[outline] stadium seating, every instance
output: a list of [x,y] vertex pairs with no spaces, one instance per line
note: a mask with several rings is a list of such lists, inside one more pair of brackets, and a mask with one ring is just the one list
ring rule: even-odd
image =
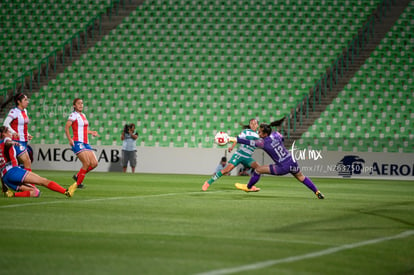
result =
[[106,11],[107,8],[111,5],[112,1],[77,1],[73,2],[67,1],[57,1],[43,0],[39,1],[17,0],[9,1],[0,2],[0,15],[2,26],[0,36],[0,74],[5,76],[0,78],[0,91],[7,88],[11,87],[14,81],[29,71],[37,68],[42,60],[50,55],[56,50],[60,50],[63,45],[77,33],[85,28],[90,21]]
[[[173,1],[167,5],[149,2],[141,6],[115,30],[79,61],[65,72],[66,78],[58,84],[64,91],[69,87],[80,95],[87,96],[93,85],[91,98],[106,112],[120,114],[111,118],[118,129],[122,129],[122,125],[134,119],[128,116],[130,106],[125,113],[125,102],[110,96],[128,93],[138,97],[140,108],[135,109],[135,120],[141,118],[144,133],[140,138],[142,145],[149,146],[171,146],[192,146],[212,147],[205,140],[219,129],[235,133],[240,129],[239,122],[245,122],[253,116],[268,121],[279,118],[287,113],[315,81],[347,42],[346,37],[331,38],[333,33],[348,27],[348,20],[354,20],[357,27],[376,5],[374,1],[353,11],[352,3],[341,11],[327,8],[321,21],[320,16],[311,18],[312,27],[304,28],[301,21],[294,22],[297,17],[294,13],[316,12],[316,7],[299,6],[281,5],[274,5],[270,8],[250,3],[244,5],[237,1],[230,2],[225,7],[209,1]],[[169,118],[168,128],[175,129],[166,139],[162,133],[157,133],[156,128],[165,129],[165,118]],[[97,141],[103,145],[118,139],[116,134],[113,139]],[[345,32],[350,37],[355,33],[355,29]],[[349,15],[343,23],[341,19],[345,14]],[[103,90],[106,94],[103,99],[99,95]],[[273,89],[278,89],[281,93],[275,93]],[[332,16],[336,16],[338,20],[332,20]],[[186,134],[182,129],[189,129]],[[190,137],[195,141],[189,143]]]
[[[64,72],[32,98],[30,114],[44,113],[42,119],[32,119],[31,130],[42,129],[46,126],[55,130],[47,134],[39,133],[40,143],[65,143],[64,133],[59,130],[71,109],[71,101],[76,97],[84,98],[88,117],[92,127],[101,132],[101,138],[92,140],[91,144],[120,145],[119,134],[125,123],[135,122],[140,132],[140,146],[212,147],[212,136],[220,129],[236,135],[240,129],[239,123],[246,123],[252,116],[264,121],[270,121],[285,116],[310,88],[347,44],[375,8],[379,1],[322,1],[305,3],[299,0],[264,4],[252,2],[228,1],[224,2],[199,0],[193,1],[147,1],[135,11],[120,25]],[[62,106],[58,111],[48,112],[51,106]],[[72,26],[64,26],[62,32],[68,32]]]
[[[413,72],[414,68],[413,39],[411,35],[414,31],[414,2],[409,5],[391,30],[342,92],[326,110],[317,121],[302,137],[298,144],[310,144],[314,146],[321,146],[321,144],[315,144],[315,140],[321,137],[321,133],[325,134],[323,146],[328,150],[386,152],[414,152],[414,109],[412,100],[414,96],[413,89]],[[343,141],[349,145],[344,146]],[[342,143],[338,145],[335,141]]]

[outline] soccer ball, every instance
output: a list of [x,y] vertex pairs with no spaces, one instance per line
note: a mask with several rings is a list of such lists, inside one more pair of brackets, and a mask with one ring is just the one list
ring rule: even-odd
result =
[[217,133],[216,134],[214,140],[216,144],[218,144],[220,146],[226,145],[228,143],[229,135],[228,137],[227,133],[221,131]]

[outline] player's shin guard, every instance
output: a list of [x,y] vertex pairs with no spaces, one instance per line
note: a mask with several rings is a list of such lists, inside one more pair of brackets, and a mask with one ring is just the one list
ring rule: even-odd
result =
[[319,190],[317,188],[314,184],[308,177],[305,177],[304,181],[302,183],[311,190],[315,193]]
[[247,188],[250,189],[259,181],[261,175],[256,172],[256,170],[254,170],[248,184],[247,183]]

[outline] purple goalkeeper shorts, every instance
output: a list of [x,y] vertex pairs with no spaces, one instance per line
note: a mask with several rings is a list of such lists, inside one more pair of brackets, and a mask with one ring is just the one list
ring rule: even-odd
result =
[[281,163],[277,163],[271,164],[269,166],[271,175],[284,175],[289,173],[294,174],[296,174],[301,171],[300,170],[298,163],[291,158],[289,158],[287,159]]

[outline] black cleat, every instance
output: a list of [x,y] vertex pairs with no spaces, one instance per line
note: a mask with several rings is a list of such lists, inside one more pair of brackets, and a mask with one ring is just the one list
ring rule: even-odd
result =
[[[77,186],[78,189],[82,189],[86,187],[82,184],[81,184]],[[77,182],[77,174],[74,174],[72,178]]]

